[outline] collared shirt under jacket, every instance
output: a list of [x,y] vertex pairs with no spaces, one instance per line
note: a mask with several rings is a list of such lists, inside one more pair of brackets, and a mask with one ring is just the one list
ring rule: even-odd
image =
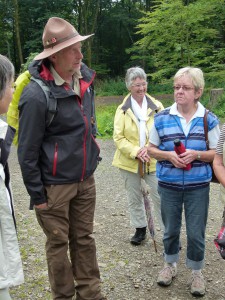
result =
[[80,182],[92,175],[96,168],[98,163],[100,150],[95,140],[96,127],[93,121],[94,107],[93,109],[94,97],[94,93],[92,84],[95,76],[95,72],[82,63],[81,70],[82,77],[80,80],[80,96],[76,95],[73,89],[67,84],[57,86],[52,75],[49,70],[49,61],[34,61],[29,68],[29,72],[33,77],[42,79],[50,89],[50,96],[56,97],[57,103],[57,111],[49,127],[46,127],[47,103],[44,93],[36,82],[32,81],[24,88],[19,105],[19,133],[18,156],[24,182],[31,199],[31,208],[33,204],[38,205],[46,202],[46,198],[45,185],[59,185]]

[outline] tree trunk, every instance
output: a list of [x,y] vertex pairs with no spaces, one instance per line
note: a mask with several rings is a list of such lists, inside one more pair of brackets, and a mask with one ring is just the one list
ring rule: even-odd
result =
[[20,65],[24,64],[23,63],[23,58],[21,44],[20,36],[19,23],[19,15],[18,6],[18,2],[17,0],[13,0],[14,2],[14,9],[15,7],[14,16],[14,21],[15,27],[14,25],[15,30],[16,40],[17,47],[19,60]]
[[218,97],[222,95],[224,93],[224,89],[222,88],[219,88],[215,89],[211,89],[210,94],[210,101],[212,104],[213,106],[217,101]]
[[[96,28],[97,21],[99,10],[100,4],[100,0],[95,1],[94,6],[92,1],[87,0],[82,7],[82,14],[84,22],[84,34],[86,35],[90,33],[94,33]],[[92,52],[91,48],[92,42],[90,39],[88,39],[85,46],[86,46],[86,58],[87,64],[90,68],[91,67],[92,59]],[[89,29],[90,24],[92,24],[92,25]]]

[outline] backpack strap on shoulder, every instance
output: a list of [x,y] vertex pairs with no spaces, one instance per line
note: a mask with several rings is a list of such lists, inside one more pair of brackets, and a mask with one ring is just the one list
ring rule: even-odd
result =
[[35,81],[39,86],[40,86],[44,93],[46,98],[47,106],[47,112],[46,127],[49,127],[57,111],[57,101],[56,99],[51,92],[49,86],[44,83],[41,79],[35,78],[32,75],[31,80]]
[[203,120],[204,126],[205,139],[207,148],[207,150],[209,150],[209,146],[208,133],[208,122],[207,118],[209,111],[210,110],[205,109],[205,112]]

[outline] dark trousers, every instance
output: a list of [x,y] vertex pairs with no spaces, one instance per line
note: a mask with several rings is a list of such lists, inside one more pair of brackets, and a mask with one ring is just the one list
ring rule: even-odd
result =
[[[96,197],[96,193],[94,177],[92,176],[86,180],[79,183],[60,185],[54,185],[46,187],[48,202],[48,208],[43,210],[36,209],[37,219],[47,238],[46,245],[46,253],[48,268],[49,279],[51,287],[53,298],[62,300],[67,299],[72,299],[76,291],[76,300],[98,300],[102,298],[100,290],[100,275],[96,257],[96,250],[95,241],[92,235],[93,231],[93,225]],[[68,245],[69,246],[70,260],[68,256]],[[75,288],[74,278],[77,283]]]

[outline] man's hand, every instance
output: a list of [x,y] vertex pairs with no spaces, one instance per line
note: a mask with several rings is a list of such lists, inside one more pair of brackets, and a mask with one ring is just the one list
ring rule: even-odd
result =
[[47,203],[41,203],[43,204],[35,205],[35,208],[40,209],[46,209],[48,207]]

